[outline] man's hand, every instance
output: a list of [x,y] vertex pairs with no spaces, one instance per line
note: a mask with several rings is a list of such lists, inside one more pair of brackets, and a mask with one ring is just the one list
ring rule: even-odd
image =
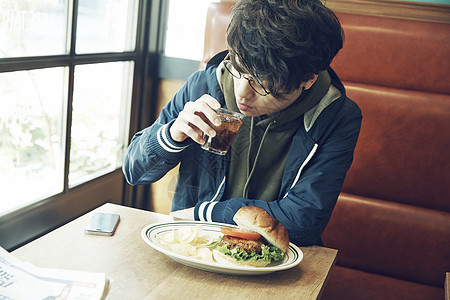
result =
[[194,215],[194,207],[186,209],[185,209],[172,212],[168,215],[173,217],[176,219],[191,220],[195,220]]
[[210,96],[205,94],[194,102],[190,102],[186,103],[183,109],[169,130],[172,139],[178,142],[182,142],[189,137],[196,142],[200,144],[204,144],[203,133],[205,133],[209,136],[214,137],[216,133],[212,127],[207,123],[209,122],[215,125],[220,125],[221,122],[214,110],[220,108],[220,105],[218,101]]

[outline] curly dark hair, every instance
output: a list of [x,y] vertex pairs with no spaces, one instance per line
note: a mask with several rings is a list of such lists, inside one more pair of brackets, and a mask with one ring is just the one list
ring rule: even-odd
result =
[[263,82],[272,95],[281,97],[297,89],[302,82],[306,82],[321,71],[327,69],[335,56],[343,45],[344,34],[339,21],[335,14],[318,0],[240,0],[233,8],[231,21],[227,29],[227,43],[232,63],[235,69],[241,73],[250,75],[259,82]]

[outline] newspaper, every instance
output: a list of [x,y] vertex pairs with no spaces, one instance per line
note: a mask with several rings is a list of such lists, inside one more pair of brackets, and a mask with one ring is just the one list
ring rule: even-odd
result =
[[4,249],[0,247],[0,300],[45,299],[45,300],[58,299],[96,300],[105,298],[109,290],[109,280],[104,273],[96,273],[57,269],[43,268],[37,267],[30,263],[20,261]]

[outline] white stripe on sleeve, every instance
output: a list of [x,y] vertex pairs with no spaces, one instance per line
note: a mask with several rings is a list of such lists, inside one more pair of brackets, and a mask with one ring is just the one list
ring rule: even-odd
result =
[[218,203],[216,200],[215,202],[211,202],[208,206],[206,213],[206,220],[210,222],[214,221],[212,219],[212,213],[214,206]]
[[200,221],[206,221],[204,217],[204,214],[205,206],[210,203],[208,202],[202,202],[199,207],[198,213]]

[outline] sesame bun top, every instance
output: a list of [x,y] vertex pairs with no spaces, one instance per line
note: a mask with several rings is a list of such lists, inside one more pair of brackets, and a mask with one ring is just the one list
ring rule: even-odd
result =
[[277,220],[270,215],[267,211],[260,207],[254,206],[244,206],[238,210],[233,218],[235,222],[240,228],[254,231],[260,234],[271,244],[279,248],[284,252],[286,252],[289,246],[289,238],[288,233],[282,223]]

